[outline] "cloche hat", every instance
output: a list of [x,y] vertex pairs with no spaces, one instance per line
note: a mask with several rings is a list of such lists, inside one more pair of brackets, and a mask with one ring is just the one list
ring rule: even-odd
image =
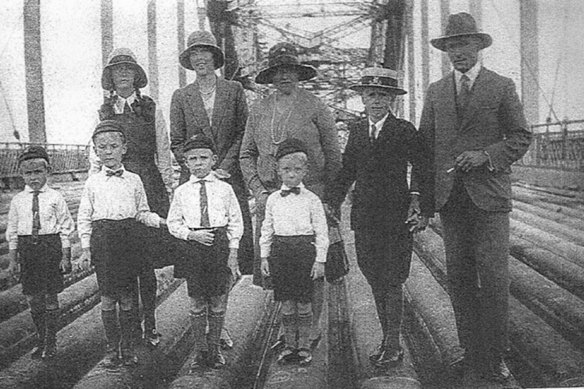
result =
[[364,69],[362,73],[361,78],[358,84],[351,85],[350,89],[360,92],[365,88],[372,88],[370,87],[379,88],[391,92],[397,95],[402,95],[407,93],[405,90],[399,87],[400,81],[399,73],[396,71],[391,69],[378,67],[370,67]]
[[492,39],[490,35],[486,33],[478,32],[475,20],[472,15],[464,12],[449,15],[448,22],[443,36],[431,40],[430,43],[436,48],[442,51],[446,51],[446,43],[449,39],[457,37],[468,37],[472,36],[477,38],[481,41],[480,48],[481,49],[488,47],[492,44]]
[[131,64],[135,70],[134,88],[144,88],[147,85],[148,81],[146,74],[142,67],[137,62],[136,57],[130,49],[121,47],[113,50],[108,57],[108,63],[104,68],[102,74],[102,79],[101,81],[103,89],[110,91],[115,89],[111,72],[111,68],[115,65],[120,64]]
[[268,84],[273,83],[273,77],[279,68],[284,67],[292,67],[298,73],[299,81],[305,81],[315,77],[317,75],[317,71],[314,67],[307,65],[300,64],[296,47],[292,44],[287,42],[282,42],[271,47],[268,53],[268,67],[259,72],[255,79],[256,84]]
[[224,53],[218,45],[215,37],[211,32],[198,30],[190,34],[187,41],[187,48],[180,54],[179,59],[180,64],[185,68],[190,70],[194,70],[190,60],[190,54],[193,49],[198,47],[208,49],[213,54],[215,69],[222,67],[224,63]]

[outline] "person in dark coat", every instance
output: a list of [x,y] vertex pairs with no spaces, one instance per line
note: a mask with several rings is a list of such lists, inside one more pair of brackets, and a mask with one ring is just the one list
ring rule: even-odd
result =
[[[383,68],[367,68],[363,72],[360,84],[350,87],[360,92],[368,117],[355,123],[350,129],[348,142],[343,157],[343,166],[335,182],[327,187],[325,195],[325,205],[330,213],[337,213],[351,185],[355,183],[351,213],[351,227],[354,231],[358,265],[371,287],[383,335],[382,343],[370,356],[371,363],[379,367],[398,364],[404,355],[400,342],[400,331],[403,309],[403,295],[402,286],[408,277],[412,252],[412,232],[423,230],[432,214],[432,206],[427,154],[415,128],[410,122],[395,117],[391,111],[391,106],[397,95],[406,94],[405,90],[398,87],[397,72]],[[407,181],[408,162],[413,165],[411,188]]]
[[511,193],[510,166],[527,152],[531,137],[513,81],[483,67],[478,60],[479,51],[491,45],[492,39],[488,34],[477,31],[475,20],[468,12],[450,15],[444,36],[431,40],[434,47],[448,54],[455,70],[428,87],[420,124],[420,131],[432,151],[435,188],[435,209],[439,211],[443,228],[449,291],[456,318],[459,341],[466,354],[456,365],[467,371],[476,370],[483,375],[498,381],[505,380],[511,375],[503,359],[508,343],[508,304],[509,282],[508,262],[509,248],[509,213],[511,209]]

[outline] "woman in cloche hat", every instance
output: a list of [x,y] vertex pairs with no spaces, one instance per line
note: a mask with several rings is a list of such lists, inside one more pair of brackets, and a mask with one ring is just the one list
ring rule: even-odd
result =
[[[248,192],[245,186],[238,159],[242,139],[248,115],[248,109],[244,90],[240,83],[217,76],[216,71],[224,65],[224,53],[217,45],[216,40],[212,33],[207,31],[195,31],[188,37],[186,49],[179,55],[179,62],[184,68],[195,71],[196,77],[195,81],[186,86],[175,91],[172,98],[170,113],[171,135],[171,148],[181,167],[180,183],[188,182],[190,174],[183,157],[184,144],[195,135],[203,134],[212,141],[217,157],[217,162],[213,168],[216,175],[230,183],[235,193],[242,213],[244,225],[244,234],[239,244],[238,257],[239,271],[244,274],[250,274],[252,270],[253,248],[252,224],[248,201]],[[215,365],[223,365],[225,361],[219,349],[210,357]],[[221,341],[223,348],[232,347],[232,342],[227,331],[222,332]]]
[[[145,71],[138,63],[133,52],[127,48],[117,48],[112,51],[102,73],[101,86],[108,93],[98,112],[100,121],[107,120],[114,120],[122,125],[127,142],[127,151],[122,161],[125,169],[139,175],[143,183],[150,209],[161,217],[166,219],[169,209],[169,198],[167,190],[171,190],[173,184],[170,148],[166,125],[161,111],[157,109],[154,101],[148,96],[141,94],[140,89],[145,87],[148,81]],[[155,302],[157,286],[154,268],[173,264],[172,236],[164,229],[145,228],[146,240],[149,244],[145,252],[149,254],[145,259],[143,268],[139,272],[139,291],[143,305],[144,329],[141,325],[142,318],[136,320],[137,331],[142,334],[145,341],[153,346],[158,344],[160,336],[156,329],[155,314]],[[99,171],[100,165],[93,160],[92,172]]]
[[[278,43],[268,50],[268,66],[257,74],[255,82],[259,84],[273,84],[274,92],[254,105],[247,124],[240,155],[241,166],[245,179],[255,198],[258,238],[261,224],[264,218],[265,204],[269,194],[279,189],[281,185],[277,175],[275,155],[279,145],[286,139],[297,139],[306,144],[309,168],[304,183],[309,190],[322,197],[326,182],[333,180],[341,166],[341,158],[334,118],[330,110],[318,97],[299,87],[299,82],[313,79],[317,74],[316,68],[300,63],[296,47],[289,43]],[[320,339],[319,321],[324,297],[323,293],[324,283],[322,279],[314,281],[313,308],[313,324],[311,339],[314,343]],[[261,284],[259,246],[254,263],[254,283]]]

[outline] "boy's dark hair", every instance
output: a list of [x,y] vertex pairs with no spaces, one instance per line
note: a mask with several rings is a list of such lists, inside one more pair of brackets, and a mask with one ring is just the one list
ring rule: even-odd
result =
[[50,162],[49,156],[46,150],[41,146],[33,145],[24,150],[18,157],[18,165],[27,160],[38,159],[44,159],[49,166]]
[[308,154],[306,150],[305,144],[301,141],[293,138],[290,138],[283,141],[279,146],[275,156],[276,162],[282,158],[287,155],[299,152],[301,152],[307,155]]
[[116,132],[121,134],[122,139],[123,143],[126,143],[126,137],[124,131],[124,127],[118,122],[114,120],[103,120],[97,125],[92,135],[92,141],[96,142],[95,141],[96,135],[103,133],[112,132]]
[[203,134],[196,134],[189,139],[185,144],[183,150],[183,154],[190,150],[197,149],[210,149],[216,155],[215,147],[212,140],[208,137]]

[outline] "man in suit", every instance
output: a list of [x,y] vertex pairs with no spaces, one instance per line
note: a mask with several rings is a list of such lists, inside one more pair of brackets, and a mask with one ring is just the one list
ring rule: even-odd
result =
[[[422,230],[427,226],[428,217],[432,215],[432,202],[427,153],[417,131],[410,122],[395,117],[391,111],[391,106],[397,95],[406,94],[405,90],[398,88],[398,72],[383,68],[368,68],[363,71],[360,83],[350,88],[360,92],[368,116],[351,125],[348,142],[343,157],[343,166],[336,180],[327,187],[325,197],[327,212],[336,214],[350,186],[355,183],[351,213],[351,227],[354,231],[358,265],[371,288],[383,334],[382,342],[370,356],[371,363],[380,367],[398,364],[404,355],[400,342],[400,332],[403,310],[403,285],[409,274],[412,249],[412,232]],[[408,187],[407,176],[408,161],[413,165],[412,185]]]
[[179,61],[184,68],[196,71],[196,81],[175,91],[172,98],[170,113],[171,133],[171,149],[181,166],[180,184],[188,181],[190,174],[184,162],[183,149],[185,142],[195,135],[202,133],[213,141],[218,160],[214,168],[217,175],[231,184],[238,199],[243,216],[245,233],[241,241],[238,258],[242,274],[250,274],[253,266],[253,242],[251,218],[248,201],[248,192],[245,185],[239,163],[239,153],[248,115],[248,109],[243,88],[240,83],[223,79],[215,75],[215,70],[223,66],[224,54],[217,44],[214,36],[209,31],[195,31],[189,36],[187,47],[180,55]]
[[430,148],[433,157],[435,210],[439,211],[442,223],[448,274],[448,288],[455,314],[459,339],[465,354],[453,367],[458,371],[476,371],[486,378],[505,381],[511,375],[503,359],[508,346],[508,301],[509,285],[508,266],[509,244],[509,214],[511,207],[510,165],[521,157],[528,149],[531,137],[513,81],[483,67],[479,61],[479,51],[491,45],[492,40],[489,34],[478,32],[473,17],[467,13],[450,15],[444,36],[431,40],[434,47],[447,53],[455,70],[428,87],[419,129]]

